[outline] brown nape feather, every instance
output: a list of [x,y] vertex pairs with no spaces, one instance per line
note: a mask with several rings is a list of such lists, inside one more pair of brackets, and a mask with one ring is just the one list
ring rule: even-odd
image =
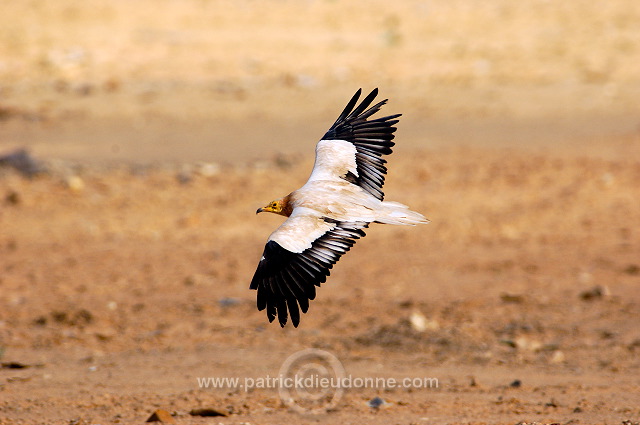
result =
[[285,216],[288,217],[292,214],[293,208],[291,197],[291,194],[288,195],[281,199],[282,205],[282,210],[280,214]]

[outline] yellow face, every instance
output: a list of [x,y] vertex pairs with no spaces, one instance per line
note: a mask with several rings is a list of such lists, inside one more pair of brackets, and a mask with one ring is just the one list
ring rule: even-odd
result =
[[282,214],[282,202],[279,200],[275,201],[273,201],[264,207],[257,210],[256,214],[262,212],[271,212],[277,214]]

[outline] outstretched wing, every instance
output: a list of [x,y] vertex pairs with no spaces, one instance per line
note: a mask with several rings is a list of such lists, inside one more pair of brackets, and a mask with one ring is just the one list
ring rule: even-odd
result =
[[[382,188],[387,170],[386,161],[381,157],[392,153],[395,125],[399,122],[398,118],[402,114],[397,114],[371,120],[367,119],[377,112],[387,101],[386,99],[370,107],[378,93],[377,87],[356,107],[361,94],[361,88],[357,91],[338,118],[321,140],[316,151],[316,163],[312,175],[317,174],[315,168],[327,163],[331,164],[331,169],[345,172],[340,177],[360,187],[378,199],[383,201],[384,195]],[[338,146],[342,155],[336,156],[334,151],[319,149],[323,143],[328,144],[338,145],[340,141],[345,141],[353,145],[351,152],[343,146]],[[329,158],[324,156],[326,152],[335,156]],[[351,169],[355,161],[355,172]]]
[[[300,310],[305,314],[309,309],[309,300],[314,300],[316,293],[315,287],[325,282],[333,266],[354,244],[356,239],[366,235],[362,229],[367,227],[368,223],[361,222],[349,223],[309,216],[293,215],[271,235],[265,247],[263,254],[249,288],[257,291],[257,306],[260,311],[265,309],[270,323],[277,317],[280,324],[283,328],[290,314],[292,324],[297,327],[300,320]],[[315,232],[308,232],[309,225],[317,227]]]

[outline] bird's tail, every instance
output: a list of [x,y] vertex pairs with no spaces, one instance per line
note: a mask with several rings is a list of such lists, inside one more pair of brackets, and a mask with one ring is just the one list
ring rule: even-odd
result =
[[375,221],[377,223],[399,225],[410,225],[425,224],[429,222],[423,215],[417,212],[410,210],[408,206],[397,202],[383,201],[378,211],[378,214]]

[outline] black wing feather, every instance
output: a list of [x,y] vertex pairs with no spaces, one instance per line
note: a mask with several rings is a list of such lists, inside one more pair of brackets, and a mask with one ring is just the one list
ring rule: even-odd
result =
[[266,309],[268,318],[271,323],[276,317],[283,328],[289,315],[294,328],[298,326],[300,319],[300,310],[304,313],[308,312],[309,301],[314,299],[316,294],[315,287],[324,283],[334,264],[354,245],[355,241],[366,235],[362,229],[368,227],[368,223],[358,222],[353,223],[332,221],[336,226],[313,242],[311,247],[300,253],[295,253],[287,250],[273,240],[267,242],[262,258],[250,285],[250,289],[257,290],[257,304],[258,310]]
[[377,87],[356,107],[359,98],[362,92],[361,88],[356,92],[336,121],[322,139],[327,140],[345,140],[355,145],[357,151],[356,162],[358,176],[344,176],[347,180],[361,187],[366,191],[381,201],[385,197],[382,188],[387,170],[385,165],[386,161],[380,156],[391,154],[396,130],[395,124],[399,122],[398,118],[402,114],[397,114],[371,120],[366,120],[378,111],[387,101],[386,99],[369,108],[378,93]]

